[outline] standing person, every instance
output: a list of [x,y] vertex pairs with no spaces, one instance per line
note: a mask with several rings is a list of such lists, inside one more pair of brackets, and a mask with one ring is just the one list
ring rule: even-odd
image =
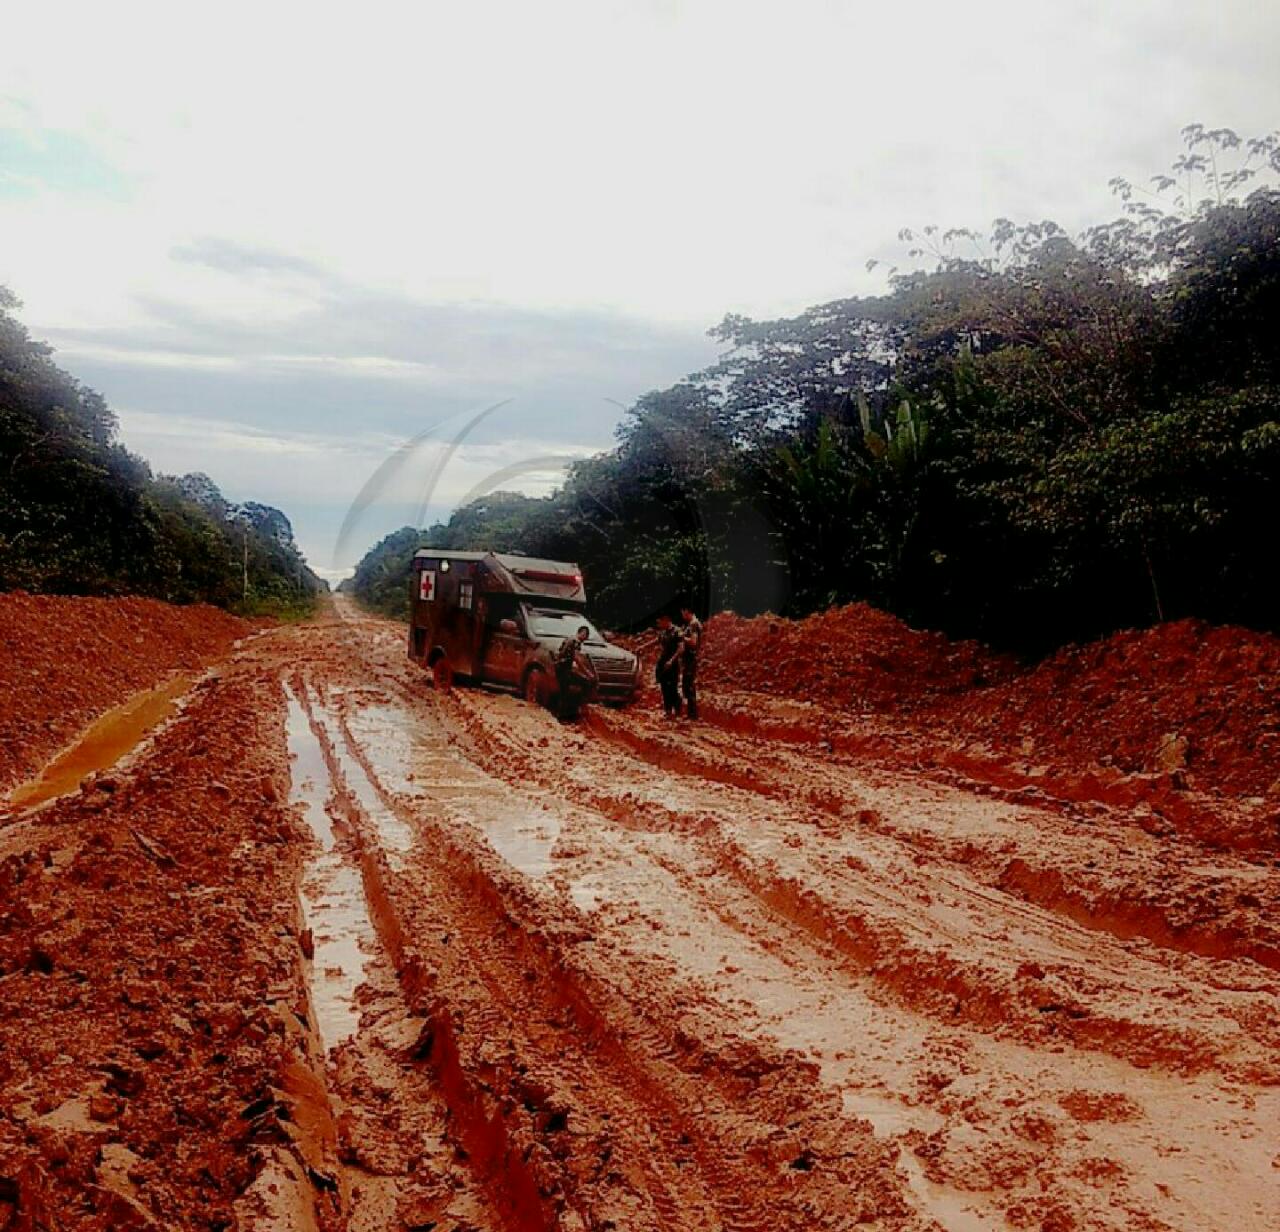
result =
[[557,683],[557,715],[562,719],[574,717],[579,703],[584,697],[596,675],[594,666],[581,649],[590,635],[589,627],[582,624],[574,635],[566,638],[555,655],[554,664]]
[[664,713],[668,718],[679,717],[681,710],[679,687],[679,676],[682,647],[681,633],[674,625],[669,615],[663,613],[658,618],[658,655],[655,670],[655,677],[661,690]]
[[684,625],[681,635],[682,648],[681,655],[681,683],[687,716],[695,721],[698,717],[696,683],[698,659],[703,640],[703,626],[690,607],[686,606],[681,609]]

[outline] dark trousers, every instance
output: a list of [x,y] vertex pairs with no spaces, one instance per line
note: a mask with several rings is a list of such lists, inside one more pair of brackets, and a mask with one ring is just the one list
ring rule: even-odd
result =
[[575,713],[579,699],[577,685],[572,664],[556,666],[557,687],[556,704],[555,710],[559,718],[572,717]]
[[697,660],[686,658],[682,664],[681,683],[687,716],[691,719],[698,719],[696,680],[697,672]]
[[679,715],[681,708],[678,671],[675,667],[664,673],[658,673],[656,679],[661,690],[664,712],[669,715]]

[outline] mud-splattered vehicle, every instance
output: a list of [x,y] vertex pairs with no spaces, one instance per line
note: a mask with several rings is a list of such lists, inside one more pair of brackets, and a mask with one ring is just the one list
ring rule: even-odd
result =
[[553,657],[564,641],[585,623],[591,632],[583,648],[598,677],[592,698],[612,706],[631,702],[639,687],[639,662],[633,654],[606,641],[586,616],[586,595],[581,572],[574,564],[513,555],[423,548],[412,561],[410,626],[408,654],[432,672],[438,685],[446,687],[459,680],[508,688],[541,705],[554,701],[557,688]]

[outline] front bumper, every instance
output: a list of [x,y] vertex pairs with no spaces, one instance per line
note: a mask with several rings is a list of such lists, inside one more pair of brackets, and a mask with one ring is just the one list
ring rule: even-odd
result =
[[617,664],[607,661],[593,661],[597,674],[597,682],[593,696],[598,700],[604,702],[626,702],[632,700],[638,690],[639,682],[638,671],[626,664]]

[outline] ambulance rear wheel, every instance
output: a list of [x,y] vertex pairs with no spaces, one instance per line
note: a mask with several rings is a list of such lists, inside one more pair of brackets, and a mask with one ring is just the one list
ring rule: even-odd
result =
[[443,691],[448,691],[452,688],[454,681],[454,674],[452,666],[446,656],[442,655],[432,664],[432,671],[434,684],[437,689]]
[[526,701],[539,706],[546,706],[549,694],[547,674],[543,668],[535,666],[529,669],[525,676],[524,681],[523,695]]

